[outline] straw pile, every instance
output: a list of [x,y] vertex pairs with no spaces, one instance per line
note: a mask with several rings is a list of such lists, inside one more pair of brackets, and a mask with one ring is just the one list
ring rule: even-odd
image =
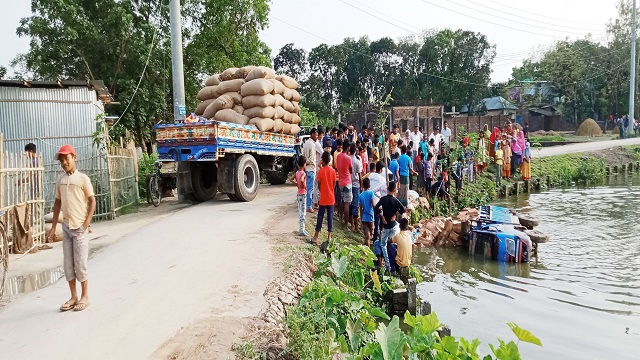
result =
[[584,120],[577,130],[576,131],[576,135],[579,136],[597,136],[602,134],[602,130],[595,120],[589,118],[585,120]]

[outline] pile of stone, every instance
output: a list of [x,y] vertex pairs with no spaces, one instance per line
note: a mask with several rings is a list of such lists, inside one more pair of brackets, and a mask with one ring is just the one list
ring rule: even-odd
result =
[[300,132],[299,124],[301,120],[299,115],[300,109],[299,102],[301,98],[297,90],[299,86],[298,82],[290,76],[284,75],[276,75],[275,70],[262,66],[247,66],[240,68],[231,68],[207,78],[204,88],[198,93],[197,98],[201,102],[195,111],[196,115],[215,120],[245,125],[255,125],[260,131],[277,132],[294,135]]
[[457,247],[462,246],[463,237],[470,229],[471,221],[477,221],[479,218],[479,210],[470,208],[466,208],[461,211],[454,218],[441,216],[428,219],[424,219],[413,225],[413,229],[419,229],[419,235],[416,241],[417,246],[434,247]]

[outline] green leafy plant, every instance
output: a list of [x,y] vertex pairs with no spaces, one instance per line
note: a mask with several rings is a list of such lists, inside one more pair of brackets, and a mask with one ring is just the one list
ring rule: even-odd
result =
[[151,174],[154,169],[155,162],[157,161],[157,154],[152,154],[150,155],[145,153],[138,163],[138,183],[139,195],[141,199],[146,199],[147,193],[147,177]]

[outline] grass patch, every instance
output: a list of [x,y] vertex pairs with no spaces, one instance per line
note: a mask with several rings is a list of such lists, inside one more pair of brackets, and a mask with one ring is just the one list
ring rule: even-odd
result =
[[259,360],[267,358],[258,352],[254,347],[252,342],[247,341],[241,344],[234,343],[231,348],[237,355],[239,359],[246,360]]
[[540,142],[562,142],[567,141],[565,137],[561,135],[544,135],[540,136],[530,136],[530,139],[529,137],[531,143]]

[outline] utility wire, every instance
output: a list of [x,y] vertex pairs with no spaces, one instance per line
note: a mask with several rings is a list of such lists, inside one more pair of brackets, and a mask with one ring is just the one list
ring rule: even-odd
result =
[[555,20],[566,22],[574,23],[576,24],[591,25],[591,23],[589,22],[585,22],[556,18],[552,17],[547,14],[542,14],[531,12],[532,11],[523,10],[513,6],[513,4],[504,4],[496,1],[488,0],[483,0],[486,2],[491,2],[497,5],[499,5],[512,10],[530,15],[541,17],[546,19]]

